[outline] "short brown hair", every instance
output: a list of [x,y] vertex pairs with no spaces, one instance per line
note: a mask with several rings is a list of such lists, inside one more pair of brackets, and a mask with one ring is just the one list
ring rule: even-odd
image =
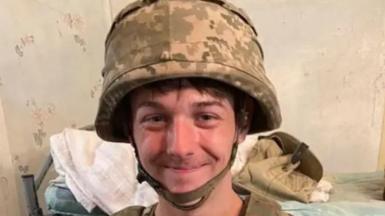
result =
[[245,101],[252,101],[252,99],[245,93],[232,86],[216,80],[204,78],[174,78],[161,81],[154,82],[140,87],[132,91],[123,98],[116,108],[113,119],[114,130],[124,131],[125,135],[128,139],[131,133],[132,125],[131,101],[130,97],[136,90],[146,89],[151,91],[155,94],[164,94],[172,90],[182,89],[191,86],[201,93],[204,94],[208,94],[219,99],[229,99],[233,107],[236,123],[238,127],[245,125],[244,118],[244,114],[241,110],[245,109]]

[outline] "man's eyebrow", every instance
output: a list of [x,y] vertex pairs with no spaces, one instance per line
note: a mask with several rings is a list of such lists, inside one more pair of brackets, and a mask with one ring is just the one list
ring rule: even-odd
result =
[[193,104],[194,107],[199,108],[211,106],[217,106],[224,107],[223,103],[220,101],[214,100],[212,101],[207,101],[197,102]]
[[164,106],[156,102],[152,101],[144,101],[140,103],[137,107],[137,109],[144,107],[155,108],[160,109],[164,109]]
[[[212,100],[214,101],[205,101],[197,102],[193,103],[193,107],[198,108],[213,106],[225,107],[221,101]],[[144,107],[160,109],[165,109],[165,107],[161,104],[157,102],[151,101],[142,101],[137,107],[137,109]]]

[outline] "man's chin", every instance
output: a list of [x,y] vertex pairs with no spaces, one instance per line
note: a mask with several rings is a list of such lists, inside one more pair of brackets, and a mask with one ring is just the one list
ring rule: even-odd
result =
[[170,192],[175,193],[187,193],[193,191],[197,189],[206,183],[206,181],[202,182],[202,178],[199,182],[195,181],[191,181],[192,179],[189,180],[183,181],[169,181],[173,183],[174,184],[168,184],[167,187]]
[[182,193],[191,191],[195,189],[204,184],[205,181],[207,177],[207,172],[206,174],[202,168],[201,169],[191,170],[184,170],[166,169],[163,176],[165,177],[163,182],[166,183],[168,189],[173,192],[178,193]]

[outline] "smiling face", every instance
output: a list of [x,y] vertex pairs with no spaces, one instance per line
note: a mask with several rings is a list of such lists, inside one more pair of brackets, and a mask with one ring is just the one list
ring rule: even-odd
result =
[[153,89],[142,88],[133,92],[131,96],[132,123],[133,133],[141,164],[150,175],[164,185],[170,192],[177,193],[189,192],[201,186],[222,171],[229,161],[233,143],[242,141],[244,135],[237,134],[237,130],[233,106],[233,98],[229,94],[221,97],[212,93],[200,91],[190,85],[155,93]]

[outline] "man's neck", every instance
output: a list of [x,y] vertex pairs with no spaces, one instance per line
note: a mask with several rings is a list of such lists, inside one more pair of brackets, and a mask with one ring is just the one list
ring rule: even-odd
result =
[[211,193],[208,198],[203,204],[203,205],[194,210],[186,211],[178,209],[173,206],[167,201],[161,197],[159,198],[159,202],[156,208],[155,213],[156,216],[219,216],[224,216],[222,215],[231,216],[238,216],[241,210],[242,206],[242,201],[238,195],[232,190],[231,176],[229,172],[218,184]]

